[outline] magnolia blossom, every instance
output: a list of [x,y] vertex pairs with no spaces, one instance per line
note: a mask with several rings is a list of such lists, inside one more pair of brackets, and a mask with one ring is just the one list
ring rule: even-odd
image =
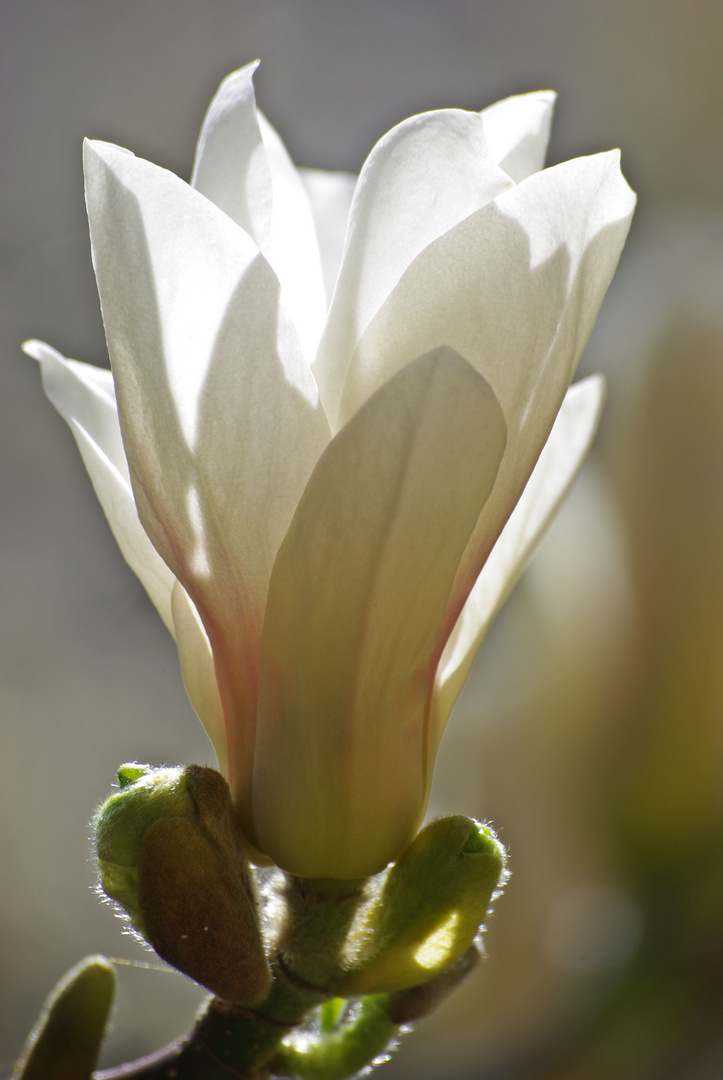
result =
[[86,191],[93,256],[113,373],[66,358],[39,341],[25,347],[41,364],[47,394],[69,423],[117,541],[176,641],[188,694],[215,748],[251,849],[296,875],[355,879],[380,870],[409,844],[423,816],[439,740],[485,630],[569,486],[591,441],[604,391],[597,376],[568,388],[626,237],[635,201],[613,151],[542,169],[555,95],[546,91],[509,98],[479,113],[450,109],[414,116],[391,130],[376,144],[358,177],[295,169],[275,130],[255,108],[251,64],[223,81],[202,126],[190,184],[118,147],[97,141],[85,144]]

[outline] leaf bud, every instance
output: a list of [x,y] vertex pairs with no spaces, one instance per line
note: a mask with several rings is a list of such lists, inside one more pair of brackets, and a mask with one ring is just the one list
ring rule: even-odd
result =
[[22,1056],[13,1073],[14,1080],[87,1080],[95,1066],[113,1002],[116,981],[115,972],[110,962],[103,956],[96,955],[87,957],[72,968],[56,986],[48,997],[41,1014],[30,1035]]

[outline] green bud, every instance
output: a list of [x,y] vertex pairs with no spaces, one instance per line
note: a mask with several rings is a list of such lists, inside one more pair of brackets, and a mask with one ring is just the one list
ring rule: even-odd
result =
[[53,990],[29,1038],[22,1057],[16,1066],[13,1074],[14,1080],[89,1080],[96,1063],[113,1000],[115,988],[115,972],[110,962],[101,956],[89,956],[76,965]]
[[150,765],[124,764],[117,772],[121,790],[110,796],[97,812],[93,821],[100,886],[103,892],[126,912],[133,927],[141,936],[145,936],[143,924],[138,904],[138,864],[141,842],[146,829],[159,820],[166,818],[184,818],[196,821],[199,816],[183,769],[179,767],[154,769]]
[[122,767],[118,774],[122,787],[98,811],[95,822],[101,888],[127,912],[135,929],[153,946],[161,957],[223,999],[248,1006],[264,999],[270,987],[270,975],[260,929],[253,881],[226,782],[215,770],[198,766],[158,769],[135,765]]
[[430,982],[453,965],[467,952],[483,922],[492,897],[503,875],[506,856],[503,848],[490,828],[463,816],[452,816],[434,821],[421,831],[404,854],[390,869],[380,896],[366,916],[360,932],[361,946],[345,973],[333,988],[334,992],[346,996],[399,991]]

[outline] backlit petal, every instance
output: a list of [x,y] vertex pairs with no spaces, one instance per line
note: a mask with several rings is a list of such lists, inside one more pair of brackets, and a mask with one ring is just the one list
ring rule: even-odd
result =
[[309,365],[315,356],[325,321],[327,304],[318,241],[311,208],[305,185],[292,162],[280,137],[263,115],[259,112],[258,120],[270,169],[272,182],[272,211],[271,230],[268,249],[263,251],[281,282],[284,303],[295,324],[303,350]]
[[111,370],[69,359],[43,341],[33,340],[23,343],[23,351],[40,363],[45,393],[66,422],[76,420],[109,459],[118,471],[127,476],[127,467],[118,418],[114,384]]
[[404,121],[381,139],[362,168],[351,205],[346,243],[337,285],[314,369],[325,407],[334,431],[342,424],[337,420],[340,398],[352,354],[362,334],[415,257],[442,234],[512,185],[510,179],[494,162],[486,144],[482,116],[454,109],[423,114]]
[[508,429],[507,447],[493,492],[485,507],[461,564],[440,635],[441,650],[500,532],[518,500],[552,427],[618,260],[636,200],[620,173],[618,152],[574,160],[533,175],[455,227],[431,245],[414,261],[363,337],[355,354],[342,405],[341,419],[351,416],[365,397],[417,354],[445,343],[466,357],[489,382],[502,407]]
[[499,166],[517,183],[543,168],[548,144],[556,97],[553,91],[541,91],[509,97],[496,103],[481,112],[484,123],[485,136],[492,156]]
[[123,449],[111,371],[65,358],[43,342],[34,341],[24,344],[25,351],[41,363],[44,388],[49,398],[70,426],[99,500],[123,557],[140,580],[168,629],[175,634],[171,610],[171,595],[175,580],[174,575],[152,545],[138,517]]
[[221,84],[206,114],[199,138],[191,183],[249,233],[280,279],[286,306],[295,322],[304,349],[309,361],[314,355],[322,329],[326,306],[319,253],[311,211],[304,186],[279,136],[256,107],[252,78],[259,62],[254,62],[227,77]]
[[86,186],[93,253],[117,394],[124,442],[140,518],[153,543],[189,593],[201,617],[212,645],[227,722],[229,767],[233,777],[250,768],[255,712],[258,645],[271,566],[303,487],[329,434],[316,389],[280,300],[278,280],[249,236],[207,199],[169,173],[112,146],[86,143]]
[[300,174],[308,195],[314,220],[321,259],[327,304],[331,302],[340,268],[350,208],[358,177],[346,172],[327,172],[319,170],[301,169]]
[[417,359],[379,390],[330,444],[314,471],[278,555],[272,576],[261,654],[259,724],[253,785],[253,818],[257,844],[287,870],[310,877],[360,877],[382,868],[410,835],[423,809],[425,710],[433,673],[428,666],[458,561],[494,481],[505,444],[505,420],[487,383],[458,355],[444,347]]
[[233,73],[223,80],[207,111],[199,136],[191,179],[191,184],[227,214],[251,236],[261,250],[267,250],[271,231],[272,201],[271,173],[258,122],[252,77],[258,65],[256,61]]

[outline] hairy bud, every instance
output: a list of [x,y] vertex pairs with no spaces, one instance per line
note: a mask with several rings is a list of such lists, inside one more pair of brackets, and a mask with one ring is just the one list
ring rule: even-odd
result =
[[226,781],[213,769],[198,766],[160,769],[134,765],[119,769],[121,788],[99,809],[94,821],[101,889],[126,911],[133,926],[156,950],[161,957],[223,999],[242,1004],[256,1004],[269,993],[270,975],[263,945],[253,884]]

